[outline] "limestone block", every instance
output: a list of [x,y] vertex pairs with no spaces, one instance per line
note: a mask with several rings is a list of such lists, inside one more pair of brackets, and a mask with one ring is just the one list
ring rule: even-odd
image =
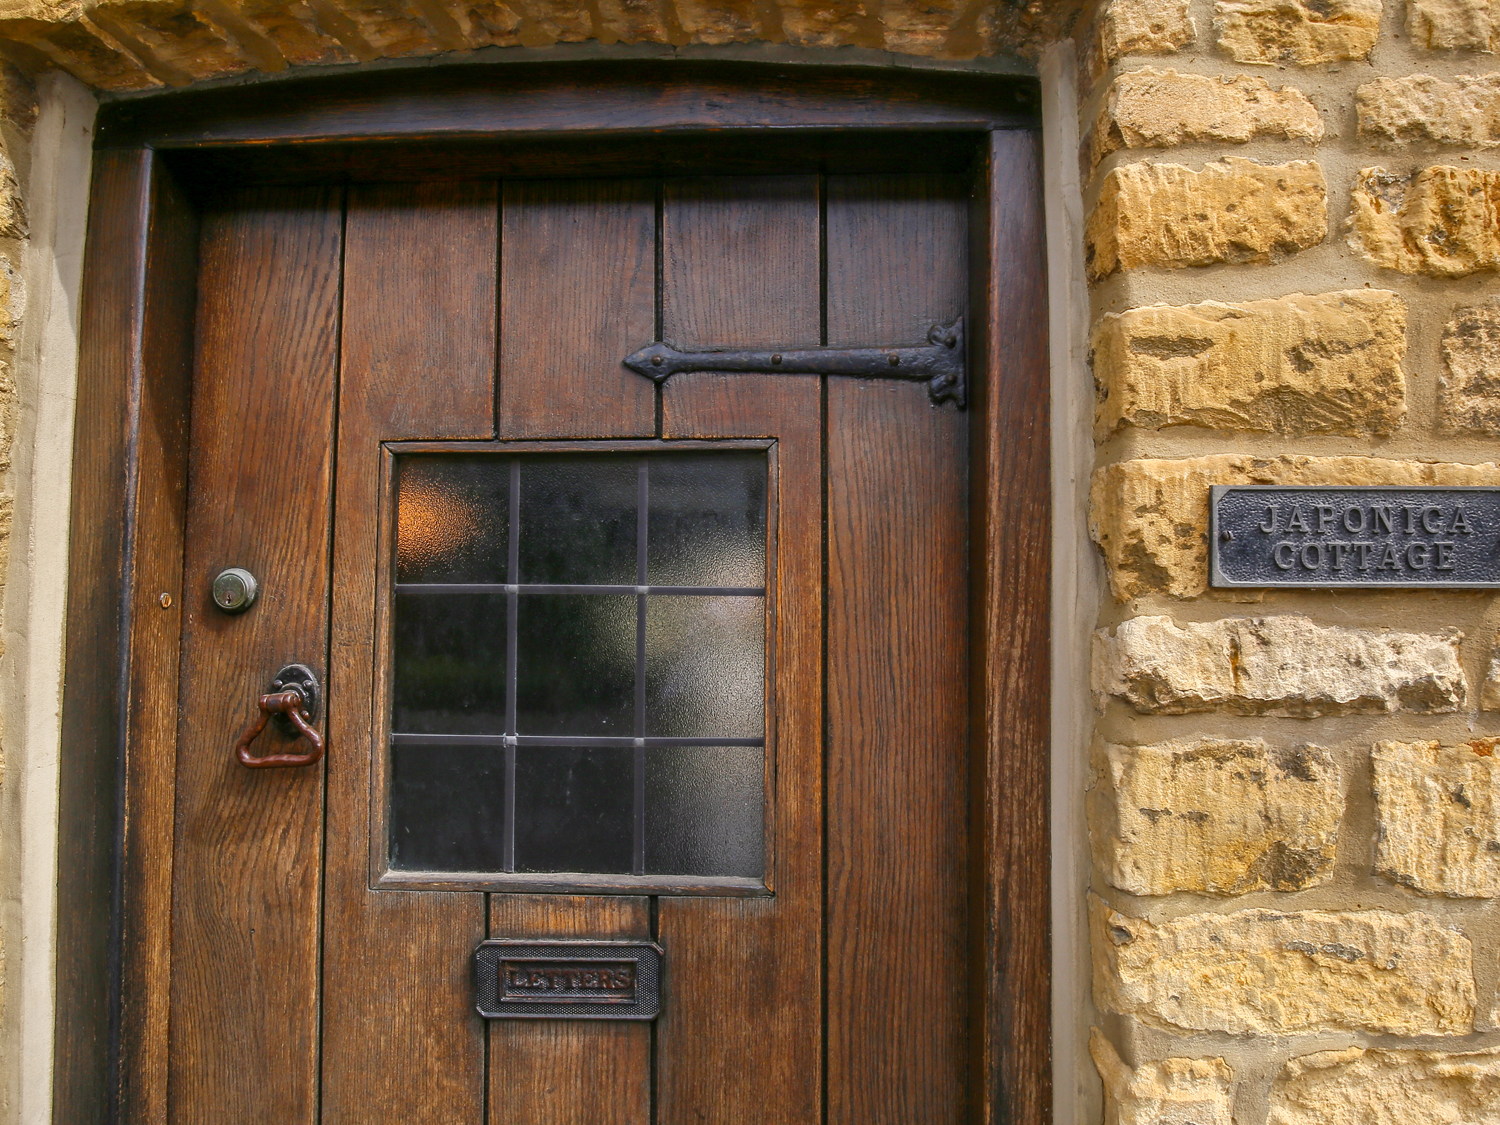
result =
[[1090,1030],[1090,1052],[1104,1084],[1106,1100],[1105,1125],[1232,1125],[1231,1070],[1223,1058],[1192,1059],[1172,1058],[1147,1062],[1132,1070],[1120,1058],[1113,1045],[1095,1027]]
[[1256,618],[1232,618],[1178,625],[1166,616],[1140,616],[1121,622],[1112,638],[1104,628],[1093,634],[1092,681],[1101,707],[1107,697],[1117,697],[1144,714],[1172,714],[1218,711],[1236,714],[1296,717],[1399,712],[1440,713],[1457,711],[1466,699],[1466,683],[1459,659],[1460,633],[1419,634],[1319,625],[1301,614]]
[[1104,553],[1113,594],[1120,602],[1152,591],[1187,600],[1205,593],[1208,578],[1207,532],[1209,487],[1214,484],[1351,485],[1500,485],[1500,465],[1432,463],[1361,457],[1262,457],[1239,454],[1218,454],[1194,459],[1135,459],[1103,466],[1093,474],[1089,531]]
[[160,87],[164,83],[119,46],[117,40],[90,22],[75,8],[64,16],[39,18],[31,9],[43,8],[41,4],[26,4],[18,15],[8,8],[0,14],[0,38],[23,44],[92,87],[112,92],[126,92]]
[[1143,746],[1107,745],[1104,751],[1103,795],[1090,822],[1096,860],[1111,885],[1135,895],[1162,895],[1180,891],[1231,895],[1266,889],[1293,891],[1327,882],[1333,870],[1342,803],[1340,771],[1326,750],[1310,745],[1272,751],[1263,740],[1202,739]]
[[1408,178],[1390,175],[1379,168],[1361,169],[1353,194],[1350,244],[1374,264],[1407,273],[1451,278],[1500,268],[1500,171],[1430,165]]
[[1125,424],[1146,427],[1188,424],[1218,429],[1294,433],[1387,434],[1399,425],[1406,411],[1406,386],[1402,363],[1405,351],[1406,305],[1396,293],[1382,290],[1351,290],[1312,296],[1302,295],[1232,304],[1213,302],[1184,307],[1150,306],[1104,316],[1092,333],[1091,352],[1098,397],[1095,426],[1100,439]]
[[1460,1053],[1348,1047],[1290,1058],[1271,1086],[1268,1125],[1413,1125],[1427,1123],[1450,1125],[1500,1125],[1500,1049]]
[[1484,711],[1500,711],[1500,636],[1497,636],[1493,645],[1484,683],[1481,688],[1480,709]]
[[1238,62],[1268,65],[1282,63],[1312,65],[1366,57],[1377,41],[1383,0],[1218,0],[1215,8],[1219,47]]
[[1462,1034],[1473,1030],[1476,997],[1470,939],[1427,913],[1244,910],[1226,914],[1191,914],[1163,921],[1126,917],[1095,898],[1091,900],[1095,1000],[1105,1010],[1132,1015],[1155,1027],[1249,1035],[1282,1035],[1330,1028],[1408,1036]]
[[1183,165],[1138,163],[1115,168],[1107,174],[1086,228],[1086,257],[1090,278],[1097,280],[1118,270],[1152,265],[1173,268],[1227,262],[1237,263],[1274,261],[1322,242],[1327,232],[1327,188],[1321,167],[1314,161],[1296,161],[1281,165],[1264,165],[1232,156],[1195,171]]
[[813,4],[795,3],[782,5],[782,26],[788,42],[796,46],[825,47],[849,45],[880,49],[885,41],[880,19],[869,10],[872,6],[858,0],[823,0]]
[[97,0],[88,8],[88,19],[131,50],[163,78],[179,84],[242,73],[260,61],[248,54],[203,12],[185,0]]
[[[676,0],[675,6],[682,31],[691,43],[720,44],[752,41],[763,37],[760,7],[751,0],[741,0],[737,2],[721,0]],[[637,7],[636,0],[614,0],[621,6]],[[672,7],[672,0],[663,0],[664,12]],[[670,41],[669,31],[662,41]]]
[[1112,61],[1131,55],[1160,55],[1172,53],[1193,41],[1196,36],[1195,24],[1189,13],[1189,0],[1113,0],[1105,6],[1099,20],[1098,37],[1101,51],[1106,60]]
[[1376,743],[1372,753],[1377,816],[1375,871],[1419,892],[1457,897],[1494,897],[1500,894],[1500,759],[1494,755],[1496,740],[1482,738],[1451,747],[1433,741]]
[[444,0],[466,43],[474,47],[519,45],[523,19],[511,5],[501,2],[483,2],[473,3],[468,0]]
[[263,69],[279,69],[288,65],[310,65],[348,62],[358,57],[345,49],[336,36],[325,31],[312,4],[302,0],[201,0],[201,7],[217,23],[229,30],[243,43],[253,39],[264,41],[279,60],[279,66],[265,58],[256,61]]
[[1442,345],[1445,373],[1440,379],[1437,416],[1440,429],[1449,433],[1467,431],[1500,435],[1500,305],[1459,308],[1444,330]]
[[1166,148],[1197,142],[1245,143],[1257,137],[1321,140],[1324,132],[1322,120],[1308,98],[1293,86],[1274,88],[1264,79],[1252,76],[1214,77],[1145,68],[1120,75],[1112,84],[1092,132],[1091,157],[1093,164],[1117,149]]
[[30,79],[16,67],[8,63],[0,62],[0,120],[11,124],[28,135],[34,127],[38,111],[36,90]]
[[1415,141],[1479,148],[1500,148],[1500,74],[1443,79],[1422,75],[1399,78],[1380,78],[1359,87],[1356,98],[1359,134],[1365,139],[1390,144],[1405,144]]
[[0,238],[26,238],[28,231],[26,208],[13,163],[0,151]]
[[1407,16],[1408,32],[1412,40],[1419,45],[1438,50],[1454,49],[1489,52],[1495,49],[1496,34],[1500,29],[1500,0],[1407,0]]
[[[738,40],[716,36],[739,23],[738,4],[711,4],[682,0],[675,4],[664,0],[598,0],[597,15],[591,35],[601,43],[670,43],[684,44],[696,40],[687,27],[690,23],[716,38],[695,41],[722,43]],[[673,15],[678,26],[673,27]]]

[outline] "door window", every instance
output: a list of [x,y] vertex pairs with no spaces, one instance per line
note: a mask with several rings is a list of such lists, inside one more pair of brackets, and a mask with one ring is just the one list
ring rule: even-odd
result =
[[387,857],[393,872],[486,872],[497,878],[607,876],[760,880],[765,870],[765,653],[768,460],[764,449],[695,450],[691,452],[420,453],[396,458],[396,527]]

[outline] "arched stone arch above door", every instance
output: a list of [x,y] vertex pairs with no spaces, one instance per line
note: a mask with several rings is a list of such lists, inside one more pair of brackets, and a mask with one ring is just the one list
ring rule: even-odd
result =
[[217,0],[135,0],[75,3],[29,0],[0,15],[0,40],[16,44],[96,88],[117,93],[188,84],[254,72],[273,73],[292,67],[344,64],[496,48],[537,47],[589,42],[674,48],[760,43],[819,49],[854,47],[922,58],[965,60],[1000,55],[1032,55],[1042,46],[1069,33],[1084,0],[949,0],[928,4],[813,3],[808,0],[595,0]]

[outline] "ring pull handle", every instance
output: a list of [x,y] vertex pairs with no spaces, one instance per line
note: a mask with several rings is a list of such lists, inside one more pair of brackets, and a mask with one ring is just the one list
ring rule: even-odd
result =
[[[313,673],[303,665],[290,665],[281,670],[271,685],[271,691],[258,698],[259,714],[241,735],[236,746],[236,757],[243,766],[254,769],[300,767],[310,765],[318,761],[324,753],[324,739],[312,725],[318,710],[318,685]],[[273,719],[278,727],[287,733],[305,738],[311,749],[305,753],[281,753],[255,757],[250,752],[251,745]]]

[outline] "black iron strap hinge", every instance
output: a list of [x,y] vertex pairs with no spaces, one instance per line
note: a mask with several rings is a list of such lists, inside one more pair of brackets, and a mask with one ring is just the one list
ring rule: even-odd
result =
[[682,351],[662,342],[647,345],[624,359],[624,366],[659,383],[679,372],[709,372],[830,375],[927,381],[929,396],[934,403],[952,401],[961,409],[965,406],[967,389],[963,321],[962,317],[949,324],[931,327],[926,346],[844,348],[826,347],[748,350],[722,348]]

